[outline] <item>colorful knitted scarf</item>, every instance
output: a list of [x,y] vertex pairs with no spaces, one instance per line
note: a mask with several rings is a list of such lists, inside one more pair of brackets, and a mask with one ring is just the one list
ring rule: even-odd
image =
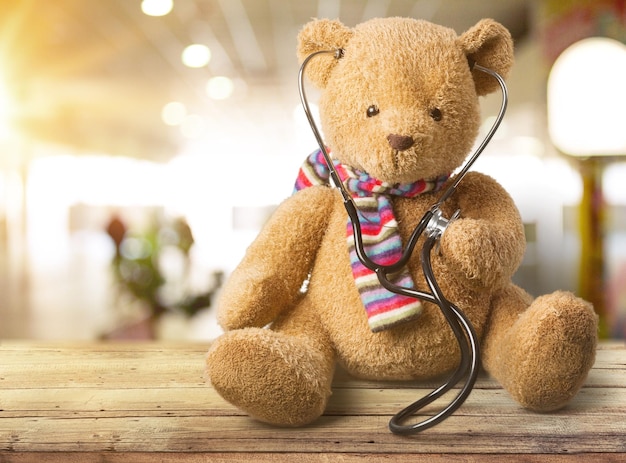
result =
[[[334,161],[335,166],[342,182],[353,197],[359,212],[363,241],[366,254],[377,264],[388,265],[396,263],[402,253],[402,244],[392,206],[390,196],[413,197],[425,192],[435,191],[441,188],[447,179],[447,175],[431,180],[421,180],[408,184],[389,184],[371,177],[366,173]],[[377,332],[416,317],[421,313],[422,307],[419,300],[394,293],[380,285],[377,275],[363,265],[356,254],[352,223],[348,218],[347,229],[347,242],[353,276],[368,317],[368,321],[371,331]],[[314,185],[329,184],[329,171],[321,150],[317,150],[307,158],[300,170],[295,185],[295,191]],[[404,269],[390,278],[393,283],[408,288],[414,288],[414,284],[408,270]]]

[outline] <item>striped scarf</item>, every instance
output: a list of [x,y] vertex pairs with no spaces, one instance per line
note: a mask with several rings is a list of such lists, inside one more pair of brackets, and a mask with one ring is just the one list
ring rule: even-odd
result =
[[[413,197],[423,193],[440,189],[447,179],[447,175],[431,180],[421,180],[408,184],[389,184],[371,177],[367,173],[348,167],[334,160],[340,179],[353,197],[358,209],[365,252],[375,262],[380,265],[389,265],[398,261],[402,254],[402,244],[392,206],[390,196]],[[416,317],[421,313],[422,307],[419,300],[391,292],[379,284],[377,275],[362,264],[356,253],[352,223],[348,218],[347,229],[347,243],[353,276],[368,317],[369,328],[374,332],[380,331]],[[308,157],[299,172],[295,185],[295,192],[310,186],[328,184],[329,180],[329,171],[321,150],[317,150]],[[391,276],[390,280],[397,285],[409,288],[416,287],[406,268]]]

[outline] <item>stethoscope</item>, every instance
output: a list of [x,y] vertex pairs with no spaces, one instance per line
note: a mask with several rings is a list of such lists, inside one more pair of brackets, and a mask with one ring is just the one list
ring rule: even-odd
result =
[[[342,58],[344,51],[340,49],[316,51],[304,59],[299,71],[298,82],[300,98],[308,121],[329,169],[331,184],[340,191],[345,207],[353,226],[356,253],[364,266],[376,273],[381,285],[390,291],[438,305],[457,339],[461,354],[459,366],[443,384],[396,414],[389,422],[389,427],[392,432],[398,434],[408,434],[420,432],[442,422],[461,406],[469,395],[474,385],[480,369],[480,355],[477,335],[471,323],[460,309],[443,295],[434,276],[431,261],[431,253],[447,228],[461,213],[458,209],[449,220],[442,215],[441,206],[453,193],[470,168],[491,140],[504,116],[508,101],[507,87],[503,79],[497,72],[471,62],[469,67],[490,75],[498,81],[502,92],[502,103],[498,114],[488,133],[442,195],[424,215],[412,233],[405,247],[401,258],[393,265],[380,265],[370,259],[366,254],[362,237],[358,209],[352,197],[343,184],[328,152],[310,110],[303,82],[304,70],[311,59],[320,54],[333,54],[336,59]],[[431,293],[399,286],[389,281],[389,276],[395,273],[405,266],[412,255],[417,242],[423,233],[427,237],[420,253],[422,270]],[[434,415],[417,423],[406,425],[402,424],[413,415],[445,394],[461,381],[466,376],[465,382],[457,394],[447,406]]]

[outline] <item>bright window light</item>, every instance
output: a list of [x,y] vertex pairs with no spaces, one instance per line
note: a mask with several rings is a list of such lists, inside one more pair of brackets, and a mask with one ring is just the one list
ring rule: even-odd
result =
[[141,8],[143,13],[150,16],[163,16],[168,14],[172,10],[173,6],[173,0],[143,0],[141,4]]
[[574,44],[563,52],[555,62],[548,79],[548,116],[549,132],[555,146],[566,154],[577,156],[626,155],[626,131],[623,124],[626,119],[626,46],[616,40],[595,37],[583,40]]

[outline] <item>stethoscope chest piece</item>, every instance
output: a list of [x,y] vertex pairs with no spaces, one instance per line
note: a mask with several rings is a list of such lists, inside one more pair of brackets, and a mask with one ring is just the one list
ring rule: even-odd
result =
[[442,211],[437,206],[432,212],[434,213],[426,225],[425,232],[426,236],[433,237],[441,238],[447,229],[449,225],[460,217],[460,209],[457,209],[453,214],[450,219],[445,218]]

